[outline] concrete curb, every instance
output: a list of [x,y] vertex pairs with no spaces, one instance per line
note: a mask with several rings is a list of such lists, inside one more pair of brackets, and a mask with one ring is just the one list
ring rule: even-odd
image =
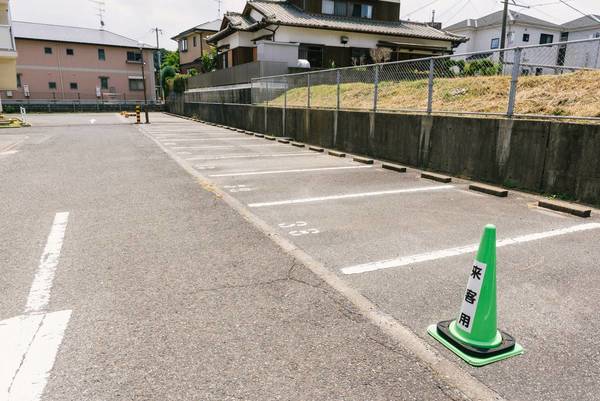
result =
[[254,136],[260,138],[264,138],[264,134],[254,133]]
[[273,136],[269,136],[265,135],[264,138],[265,139],[273,141],[275,141],[277,138]]
[[289,143],[293,146],[302,148],[306,146],[305,145],[304,143],[295,142],[291,142]]
[[308,149],[313,151],[320,152],[324,152],[324,149],[319,147],[313,146],[309,146]]
[[353,161],[365,164],[371,165],[375,162],[373,161],[375,160],[367,158],[363,157],[355,156],[353,157]]
[[433,173],[427,172],[422,172],[421,175],[422,178],[433,180],[439,182],[446,183],[450,183],[452,180],[452,178],[448,176]]
[[591,208],[586,207],[573,204],[566,202],[554,200],[541,200],[537,203],[539,207],[545,208],[574,215],[579,217],[586,218],[591,217]]
[[329,155],[342,158],[346,157],[346,155],[345,153],[331,150],[327,152]]
[[473,183],[469,185],[469,189],[472,190],[488,194],[499,197],[507,197],[509,192],[509,191],[503,188],[477,183]]
[[399,165],[391,163],[382,163],[382,168],[385,169],[390,170],[401,173],[406,173],[407,169],[406,167]]

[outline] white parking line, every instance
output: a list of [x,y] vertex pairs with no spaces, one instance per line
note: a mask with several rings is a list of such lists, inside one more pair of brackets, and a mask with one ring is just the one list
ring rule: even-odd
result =
[[35,276],[28,297],[24,315],[18,316],[0,321],[0,354],[2,358],[0,365],[0,400],[40,401],[56,358],[57,353],[72,313],[71,309],[49,313],[45,311],[48,305],[53,281],[64,239],[69,212],[62,212],[56,214]]
[[228,140],[232,141],[239,140],[239,141],[244,140],[256,140],[256,138],[250,137],[217,137],[215,138],[194,138],[184,139],[180,138],[176,139],[169,139],[165,138],[165,139],[160,141],[175,142],[196,141],[203,141],[224,140]]
[[26,306],[26,312],[38,312],[47,307],[49,301],[51,289],[63,242],[69,215],[68,212],[56,213],[54,220],[44,251],[40,259],[40,263],[29,293]]
[[[398,267],[455,256],[476,252],[480,244],[472,244],[464,246],[419,254],[352,266],[340,269],[343,274],[356,274],[385,269]],[[529,242],[573,233],[597,229],[600,229],[600,223],[588,223],[560,229],[514,237],[497,241],[496,247],[501,247]]]
[[288,200],[269,202],[256,203],[248,204],[249,207],[254,208],[273,206],[296,204],[316,202],[333,200],[357,198],[369,197],[387,195],[419,192],[443,190],[453,189],[454,187],[450,185],[445,185],[443,186],[420,187],[405,189],[393,190],[373,192],[346,194],[329,196]]
[[39,401],[42,396],[71,315],[71,309],[57,312],[17,316],[0,322],[0,351],[2,351],[2,362],[0,369],[0,400]]
[[304,156],[321,156],[321,154],[310,153],[304,152],[306,153],[290,153],[268,154],[263,154],[241,155],[223,155],[208,157],[204,157],[206,156],[187,158],[186,160],[190,161],[199,160],[212,160],[231,159],[244,158],[267,157],[281,157]]
[[225,149],[238,148],[242,149],[246,147],[268,147],[281,146],[281,144],[266,143],[268,144],[261,144],[239,145],[218,145],[196,146],[181,146],[173,147],[173,149]]
[[341,167],[331,167],[317,168],[297,169],[283,170],[261,171],[231,173],[210,175],[209,177],[224,177],[241,176],[264,175],[273,174],[296,173],[306,172],[323,171],[334,170],[357,169],[371,168],[374,166],[345,166]]

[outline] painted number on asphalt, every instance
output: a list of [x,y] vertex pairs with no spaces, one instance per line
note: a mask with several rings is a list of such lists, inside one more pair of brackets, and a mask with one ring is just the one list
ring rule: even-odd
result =
[[[292,230],[288,232],[289,235],[294,236],[301,236],[306,235],[317,234],[321,232],[315,228],[305,228],[307,229]],[[294,223],[280,223],[279,226],[281,228],[297,228],[306,227],[309,223],[302,221],[298,221]]]
[[242,185],[232,185],[224,186],[225,190],[226,189],[231,193],[244,192],[248,192],[253,190],[253,188],[251,188],[245,185],[241,184]]

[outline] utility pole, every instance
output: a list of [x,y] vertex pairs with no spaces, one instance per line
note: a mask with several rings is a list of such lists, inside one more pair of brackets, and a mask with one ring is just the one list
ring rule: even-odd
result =
[[162,77],[161,71],[162,59],[160,50],[159,39],[159,33],[162,35],[163,31],[157,27],[156,27],[151,30],[154,31],[156,35],[156,47],[158,58],[158,71],[159,93],[159,98],[163,100],[163,95],[162,97],[163,92]]
[[146,124],[149,124],[149,115],[148,110],[147,95],[146,82],[144,64],[144,58],[143,54],[144,46],[143,44],[140,44],[141,66],[142,78],[143,84],[144,104],[145,118]]
[[[508,1],[510,0],[505,0],[503,1],[504,5],[503,15],[502,26],[500,44],[500,48],[505,50],[506,43],[507,25],[509,8],[508,7]],[[503,53],[501,53],[501,57],[503,57]]]
[[[500,50],[506,49],[506,44],[507,30],[509,6],[509,0],[503,0],[502,3],[504,4],[503,15],[501,35],[500,42]],[[525,8],[531,8],[528,6],[517,4],[515,0],[510,0],[514,6]],[[504,52],[502,50],[499,58],[500,64],[503,64],[504,60]]]

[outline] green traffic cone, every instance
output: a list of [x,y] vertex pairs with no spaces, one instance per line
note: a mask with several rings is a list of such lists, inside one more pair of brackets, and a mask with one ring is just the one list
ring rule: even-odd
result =
[[462,305],[457,320],[445,321],[428,327],[428,333],[468,363],[474,366],[481,366],[523,353],[523,348],[517,344],[512,336],[497,329],[496,292],[496,229],[494,225],[487,225],[484,229],[476,259],[471,269],[466,291],[463,297]]

